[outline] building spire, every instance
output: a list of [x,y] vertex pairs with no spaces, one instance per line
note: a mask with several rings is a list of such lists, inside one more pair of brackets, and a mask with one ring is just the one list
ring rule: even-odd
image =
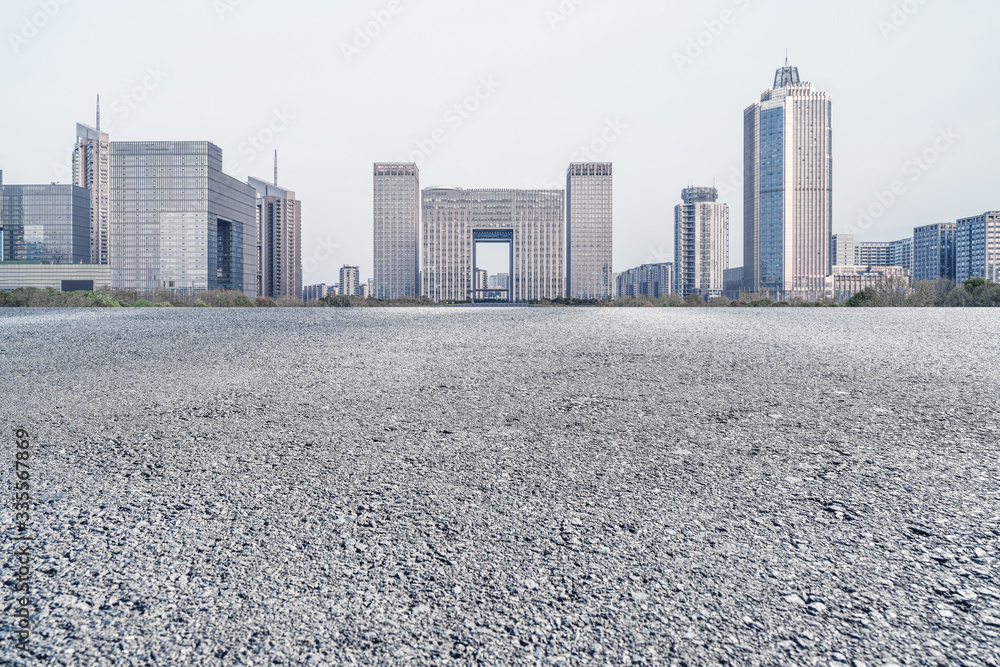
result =
[[279,151],[275,150],[274,157],[274,186],[277,187],[278,185],[278,152]]
[[101,126],[100,98],[100,94],[97,95],[96,112],[96,128],[98,132],[100,132]]

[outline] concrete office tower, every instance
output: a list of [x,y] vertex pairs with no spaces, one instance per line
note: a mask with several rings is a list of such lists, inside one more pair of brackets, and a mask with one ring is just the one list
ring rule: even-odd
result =
[[827,277],[831,275],[832,198],[832,98],[800,79],[798,69],[787,65],[778,70],[772,87],[744,112],[745,170],[744,201],[744,267],[747,292],[764,291],[780,299],[820,299],[826,296]]
[[359,267],[346,265],[340,269],[340,290],[339,294],[349,296],[357,296],[360,291],[360,272]]
[[91,254],[91,263],[101,265],[108,265],[110,248],[110,161],[111,145],[109,135],[100,131],[100,110],[98,97],[97,129],[81,124],[77,124],[77,137],[73,155],[73,171],[74,185],[90,190],[91,194],[91,230],[90,234]]
[[724,290],[724,271],[729,268],[729,206],[718,202],[718,190],[714,188],[687,188],[682,191],[682,204],[675,207],[675,264],[677,293],[684,298],[693,293],[708,298],[722,297]]
[[0,261],[28,261],[52,264],[91,264],[91,192],[73,185],[3,185],[0,171]]
[[437,302],[470,300],[474,295],[473,271],[476,261],[476,248],[479,243],[510,244],[510,285],[508,300],[521,302],[557,298],[565,295],[565,193],[561,190],[514,190],[510,189],[466,190],[455,187],[427,188],[423,193],[423,253],[422,294]]
[[257,262],[256,193],[253,187],[223,173],[222,149],[208,142],[111,142],[110,261],[114,288],[144,292],[165,288],[181,293],[195,293],[209,289],[239,290],[251,297],[257,296]]
[[612,265],[613,241],[613,169],[611,163],[572,163],[568,169],[566,197],[567,201],[567,293],[570,298],[590,300],[606,300],[612,298],[614,289]]
[[251,177],[247,182],[256,192],[257,253],[257,289],[260,295],[276,300],[283,298],[299,299],[302,292],[302,279],[301,202],[296,199],[295,193],[263,180]]
[[375,163],[374,168],[374,279],[375,299],[391,299],[419,295],[420,205],[419,170],[414,163]]
[[956,261],[955,243],[956,223],[939,223],[920,227],[914,229],[913,246],[913,263],[912,278],[917,281],[924,280],[929,280],[933,281],[941,278],[952,280],[956,279]]
[[955,237],[956,259],[956,281],[961,283],[970,278],[979,277],[1000,283],[1000,211],[993,211],[974,217],[962,219],[957,222]]

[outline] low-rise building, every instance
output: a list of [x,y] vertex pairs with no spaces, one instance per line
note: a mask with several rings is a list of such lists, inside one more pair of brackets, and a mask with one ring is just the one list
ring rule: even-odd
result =
[[891,279],[898,278],[902,284],[909,284],[910,273],[906,268],[899,267],[852,266],[836,265],[832,267],[833,272],[832,281],[833,299],[839,303],[843,303],[851,297],[869,287],[874,287],[884,284]]
[[7,291],[25,287],[43,289],[49,288],[64,292],[83,291],[92,291],[111,288],[111,268],[107,265],[81,264],[46,264],[41,262],[21,261],[11,261],[9,262],[0,262],[0,290]]

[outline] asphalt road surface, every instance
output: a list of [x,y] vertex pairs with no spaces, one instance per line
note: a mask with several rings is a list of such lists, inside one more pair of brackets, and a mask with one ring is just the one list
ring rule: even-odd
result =
[[[1000,345],[1000,320],[989,311],[668,309],[489,309],[414,310],[5,310],[0,313],[0,464],[8,481],[0,507],[6,537],[3,664],[299,664],[1000,665]],[[31,658],[15,649],[15,470],[15,428],[31,434]]]

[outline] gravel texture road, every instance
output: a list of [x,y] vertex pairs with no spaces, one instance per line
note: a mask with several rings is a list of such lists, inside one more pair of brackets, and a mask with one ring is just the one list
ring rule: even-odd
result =
[[[32,434],[34,496],[32,659],[25,659],[4,636],[2,664],[313,664],[1000,665],[1000,392],[1000,321],[993,312],[790,309],[107,310],[11,310],[0,312],[0,416],[4,475],[12,479],[15,427]],[[7,482],[0,511],[6,536],[14,535],[13,482]],[[11,623],[12,542],[6,540],[4,625]]]

